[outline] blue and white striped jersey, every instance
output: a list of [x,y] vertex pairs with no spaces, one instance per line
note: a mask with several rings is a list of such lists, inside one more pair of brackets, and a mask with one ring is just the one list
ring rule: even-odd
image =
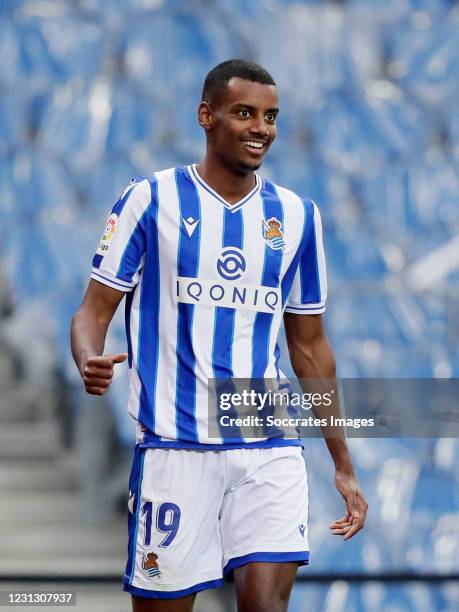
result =
[[225,448],[295,444],[299,441],[275,438],[254,441],[242,438],[208,437],[208,380],[212,378],[279,378],[277,338],[284,311],[301,314],[315,314],[324,312],[327,288],[320,213],[313,202],[256,175],[256,187],[238,203],[231,205],[206,184],[193,166],[160,171],[150,179],[133,179],[113,208],[93,261],[92,278],[111,287],[126,292],[126,327],[130,369],[129,412],[138,422],[138,441],[150,446],[188,448]]

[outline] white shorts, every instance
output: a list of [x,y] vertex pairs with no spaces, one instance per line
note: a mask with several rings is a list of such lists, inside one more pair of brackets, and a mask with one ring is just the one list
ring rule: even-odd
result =
[[308,563],[309,551],[307,535],[308,491],[305,463],[299,445],[283,447],[210,451],[137,447],[130,478],[128,559],[123,589],[141,597],[160,598],[177,598],[205,589],[220,586],[225,575],[235,568],[254,561]]

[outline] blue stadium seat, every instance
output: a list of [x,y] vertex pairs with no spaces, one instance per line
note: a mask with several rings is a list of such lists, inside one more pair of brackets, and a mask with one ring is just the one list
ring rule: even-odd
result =
[[448,144],[453,150],[456,155],[459,153],[459,113],[455,106],[449,106],[442,111],[445,133]]
[[357,15],[370,21],[377,21],[385,25],[399,24],[402,20],[407,19],[417,11],[424,11],[428,14],[432,14],[438,17],[444,16],[453,4],[452,0],[410,0],[407,2],[400,2],[397,0],[389,0],[383,3],[376,0],[348,0],[349,7],[353,15]]
[[14,86],[18,81],[27,82],[28,92],[38,89],[42,89],[51,82],[53,72],[43,36],[37,27],[30,23],[4,19],[0,21],[0,85],[5,86]]
[[396,157],[405,159],[411,156],[413,151],[417,151],[426,147],[433,138],[433,127],[426,114],[404,94],[403,90],[388,80],[375,80],[366,89],[366,94],[363,104],[363,114],[370,114],[370,120],[384,145],[388,158]]
[[26,0],[4,0],[0,5],[0,15],[5,15],[14,14],[14,12],[21,8],[23,4],[25,4]]
[[179,95],[190,94],[199,102],[202,80],[207,71],[220,61],[237,56],[237,45],[228,28],[214,18],[212,11],[208,11],[205,21],[192,12],[157,12],[154,16],[145,18],[127,25],[124,42],[124,62],[128,78],[145,91],[152,93],[168,102],[171,122],[175,112],[175,106],[180,100]]
[[[459,502],[459,495],[458,491],[455,487],[451,487],[451,474],[446,470],[438,469],[426,462],[421,468],[417,482],[417,485],[413,493],[412,502],[412,510],[414,514],[421,512],[428,513],[429,519],[432,523],[444,513],[453,512],[457,509]],[[434,488],[436,493],[434,497],[431,495]]]
[[391,308],[391,303],[382,293],[353,296],[347,295],[334,296],[330,301],[327,313],[327,323],[331,334],[339,335],[340,337],[349,336],[353,339],[373,339],[385,342],[400,340],[400,332],[395,315]]
[[12,169],[11,183],[20,206],[15,206],[16,219],[25,221],[37,218],[46,210],[57,211],[61,208],[72,210],[76,210],[77,202],[74,180],[62,161],[51,156],[47,156],[45,151],[36,145],[30,145],[18,151],[12,160],[11,171]]
[[59,262],[54,259],[52,251],[45,237],[42,225],[36,222],[25,223],[18,228],[16,236],[17,242],[13,251],[13,290],[18,301],[23,303],[51,292],[61,280],[58,272]]
[[359,179],[366,177],[372,178],[387,160],[408,155],[414,149],[424,146],[428,140],[430,131],[429,124],[418,109],[403,98],[403,93],[389,82],[377,81],[368,90],[350,95],[344,92],[328,95],[321,108],[311,110],[309,120],[312,134],[324,160],[333,167],[342,170]]
[[25,144],[27,137],[29,128],[27,107],[24,99],[16,93],[6,93],[0,94],[0,152],[5,152],[15,147],[20,146]]
[[143,98],[131,94],[122,82],[114,82],[111,87],[112,91],[111,106],[111,114],[108,128],[106,148],[109,152],[113,151],[127,154],[140,143],[155,142],[154,134],[160,131],[161,120],[158,109],[151,98]]
[[202,131],[197,122],[196,110],[200,100],[203,79],[206,72],[218,62],[238,54],[236,41],[218,20],[212,18],[212,11],[204,21],[190,12],[176,12],[168,13],[158,12],[152,18],[133,23],[126,30],[123,47],[124,61],[127,77],[127,86],[149,94],[157,101],[156,107],[151,110],[151,101],[148,106],[157,136],[158,147],[178,146],[188,150],[191,160],[203,147],[204,140]]
[[[364,281],[380,279],[384,276],[387,270],[382,254],[382,247],[366,228],[352,226],[348,228],[337,227],[334,232],[329,229],[325,231],[325,242],[327,246],[327,256],[329,271],[329,275],[332,284],[342,278],[344,271],[349,281]],[[358,234],[358,240],[354,239]]]
[[[107,83],[90,86],[81,91],[79,87],[72,85],[58,87],[49,100],[40,126],[38,136],[43,147],[54,153],[63,155],[70,160],[76,172],[81,166],[85,173],[105,151],[107,126],[110,116],[110,89]],[[93,97],[93,105],[91,108],[91,93]]]
[[124,155],[107,155],[96,168],[85,177],[84,182],[85,191],[88,195],[88,207],[80,213],[87,218],[88,222],[92,222],[96,226],[100,226],[97,230],[100,234],[105,227],[102,226],[105,222],[109,212],[131,179],[139,175],[146,176],[143,172],[130,161],[128,156]]
[[[407,256],[412,259],[418,251],[420,256],[429,251],[428,245],[443,242],[451,232],[451,224],[457,217],[457,199],[459,192],[459,180],[453,167],[444,154],[432,149],[425,157],[411,161],[410,163],[390,162],[379,170],[373,177],[366,179],[362,176],[358,181],[360,194],[369,218],[376,227],[388,227],[395,242],[403,246],[410,245]],[[423,235],[423,240],[421,245],[418,237],[421,231]]]
[[[343,29],[342,12],[329,5],[323,8],[303,3],[277,8],[274,4],[266,5],[265,13],[253,22],[263,23],[263,27],[247,28],[248,39],[257,51],[255,57],[260,60],[273,75],[279,87],[284,112],[304,117],[308,109],[314,110],[322,106],[330,93],[345,85],[348,77],[343,69],[345,42]],[[277,45],[273,54],[273,41],[283,41],[288,40],[289,44]],[[319,44],[315,33],[321,30],[321,39]]]
[[34,146],[27,146],[13,155],[2,158],[0,166],[0,196],[1,200],[0,215],[6,250],[17,253],[22,250],[26,251],[31,248],[40,248],[35,245],[30,245],[25,237],[20,238],[21,233],[30,231],[35,232],[34,225],[46,223],[46,216],[64,219],[74,214],[77,209],[77,202],[74,182],[61,163],[45,156],[42,150]]
[[27,89],[29,93],[46,90],[57,82],[72,79],[76,80],[80,79],[87,80],[94,77],[100,68],[105,46],[103,33],[97,24],[80,19],[74,13],[65,16],[34,19],[30,18],[21,18],[9,21],[5,20],[0,23],[0,84],[13,85],[20,80],[27,83]]
[[456,99],[458,91],[459,53],[459,43],[457,37],[457,12],[452,11],[448,18],[436,20],[432,19],[432,14],[424,13],[420,18],[415,16],[409,21],[392,30],[387,37],[388,65],[395,78],[399,80],[400,84],[422,103],[430,107],[437,108],[441,106],[445,108]]
[[365,111],[361,101],[357,101],[342,94],[330,94],[320,109],[310,111],[309,123],[313,137],[319,149],[323,159],[331,166],[352,175],[364,176],[373,172],[384,160],[386,153],[385,147],[369,113]]
[[17,212],[17,201],[15,196],[15,192],[13,176],[14,159],[12,155],[8,156],[4,152],[0,157],[0,225],[2,229],[2,241],[6,250],[14,239],[13,231],[15,224]]
[[[313,199],[319,207],[324,223],[328,214],[332,214],[332,210],[339,196],[336,183],[340,181],[340,175],[330,173],[328,168],[313,154],[309,153],[304,146],[294,141],[292,133],[290,142],[279,126],[279,141],[274,142],[260,171],[262,175],[270,179],[276,183],[294,191],[304,197]],[[341,182],[340,187],[345,191],[345,186]]]

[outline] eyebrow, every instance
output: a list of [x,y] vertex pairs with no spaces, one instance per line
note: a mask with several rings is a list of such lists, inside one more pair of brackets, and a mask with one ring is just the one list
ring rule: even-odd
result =
[[[241,102],[237,102],[232,105],[233,108],[242,107],[246,108],[250,110],[256,110],[256,107],[252,106],[252,105]],[[276,107],[272,107],[274,108],[267,109],[265,112],[278,113],[280,108]]]

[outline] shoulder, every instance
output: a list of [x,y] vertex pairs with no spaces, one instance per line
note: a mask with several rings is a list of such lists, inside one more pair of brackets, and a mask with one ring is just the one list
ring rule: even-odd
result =
[[189,166],[185,166],[181,167],[173,167],[157,171],[149,178],[153,199],[157,199],[161,193],[169,193],[177,188],[177,181],[184,179],[192,182],[189,172]]
[[151,200],[151,190],[149,181],[146,177],[136,176],[130,180],[120,195],[115,205],[112,210],[112,214],[121,215],[125,216],[126,211],[142,209],[146,208],[149,204]]
[[170,181],[175,181],[176,168],[167,168],[169,169],[159,170],[148,176],[137,176],[131,179],[120,196],[119,201],[125,203],[128,199],[132,202],[143,203],[144,206],[148,206],[149,203],[156,199],[158,187],[159,183],[161,185]]
[[152,182],[167,182],[175,179],[176,171],[181,169],[172,167],[157,171],[148,179]]

